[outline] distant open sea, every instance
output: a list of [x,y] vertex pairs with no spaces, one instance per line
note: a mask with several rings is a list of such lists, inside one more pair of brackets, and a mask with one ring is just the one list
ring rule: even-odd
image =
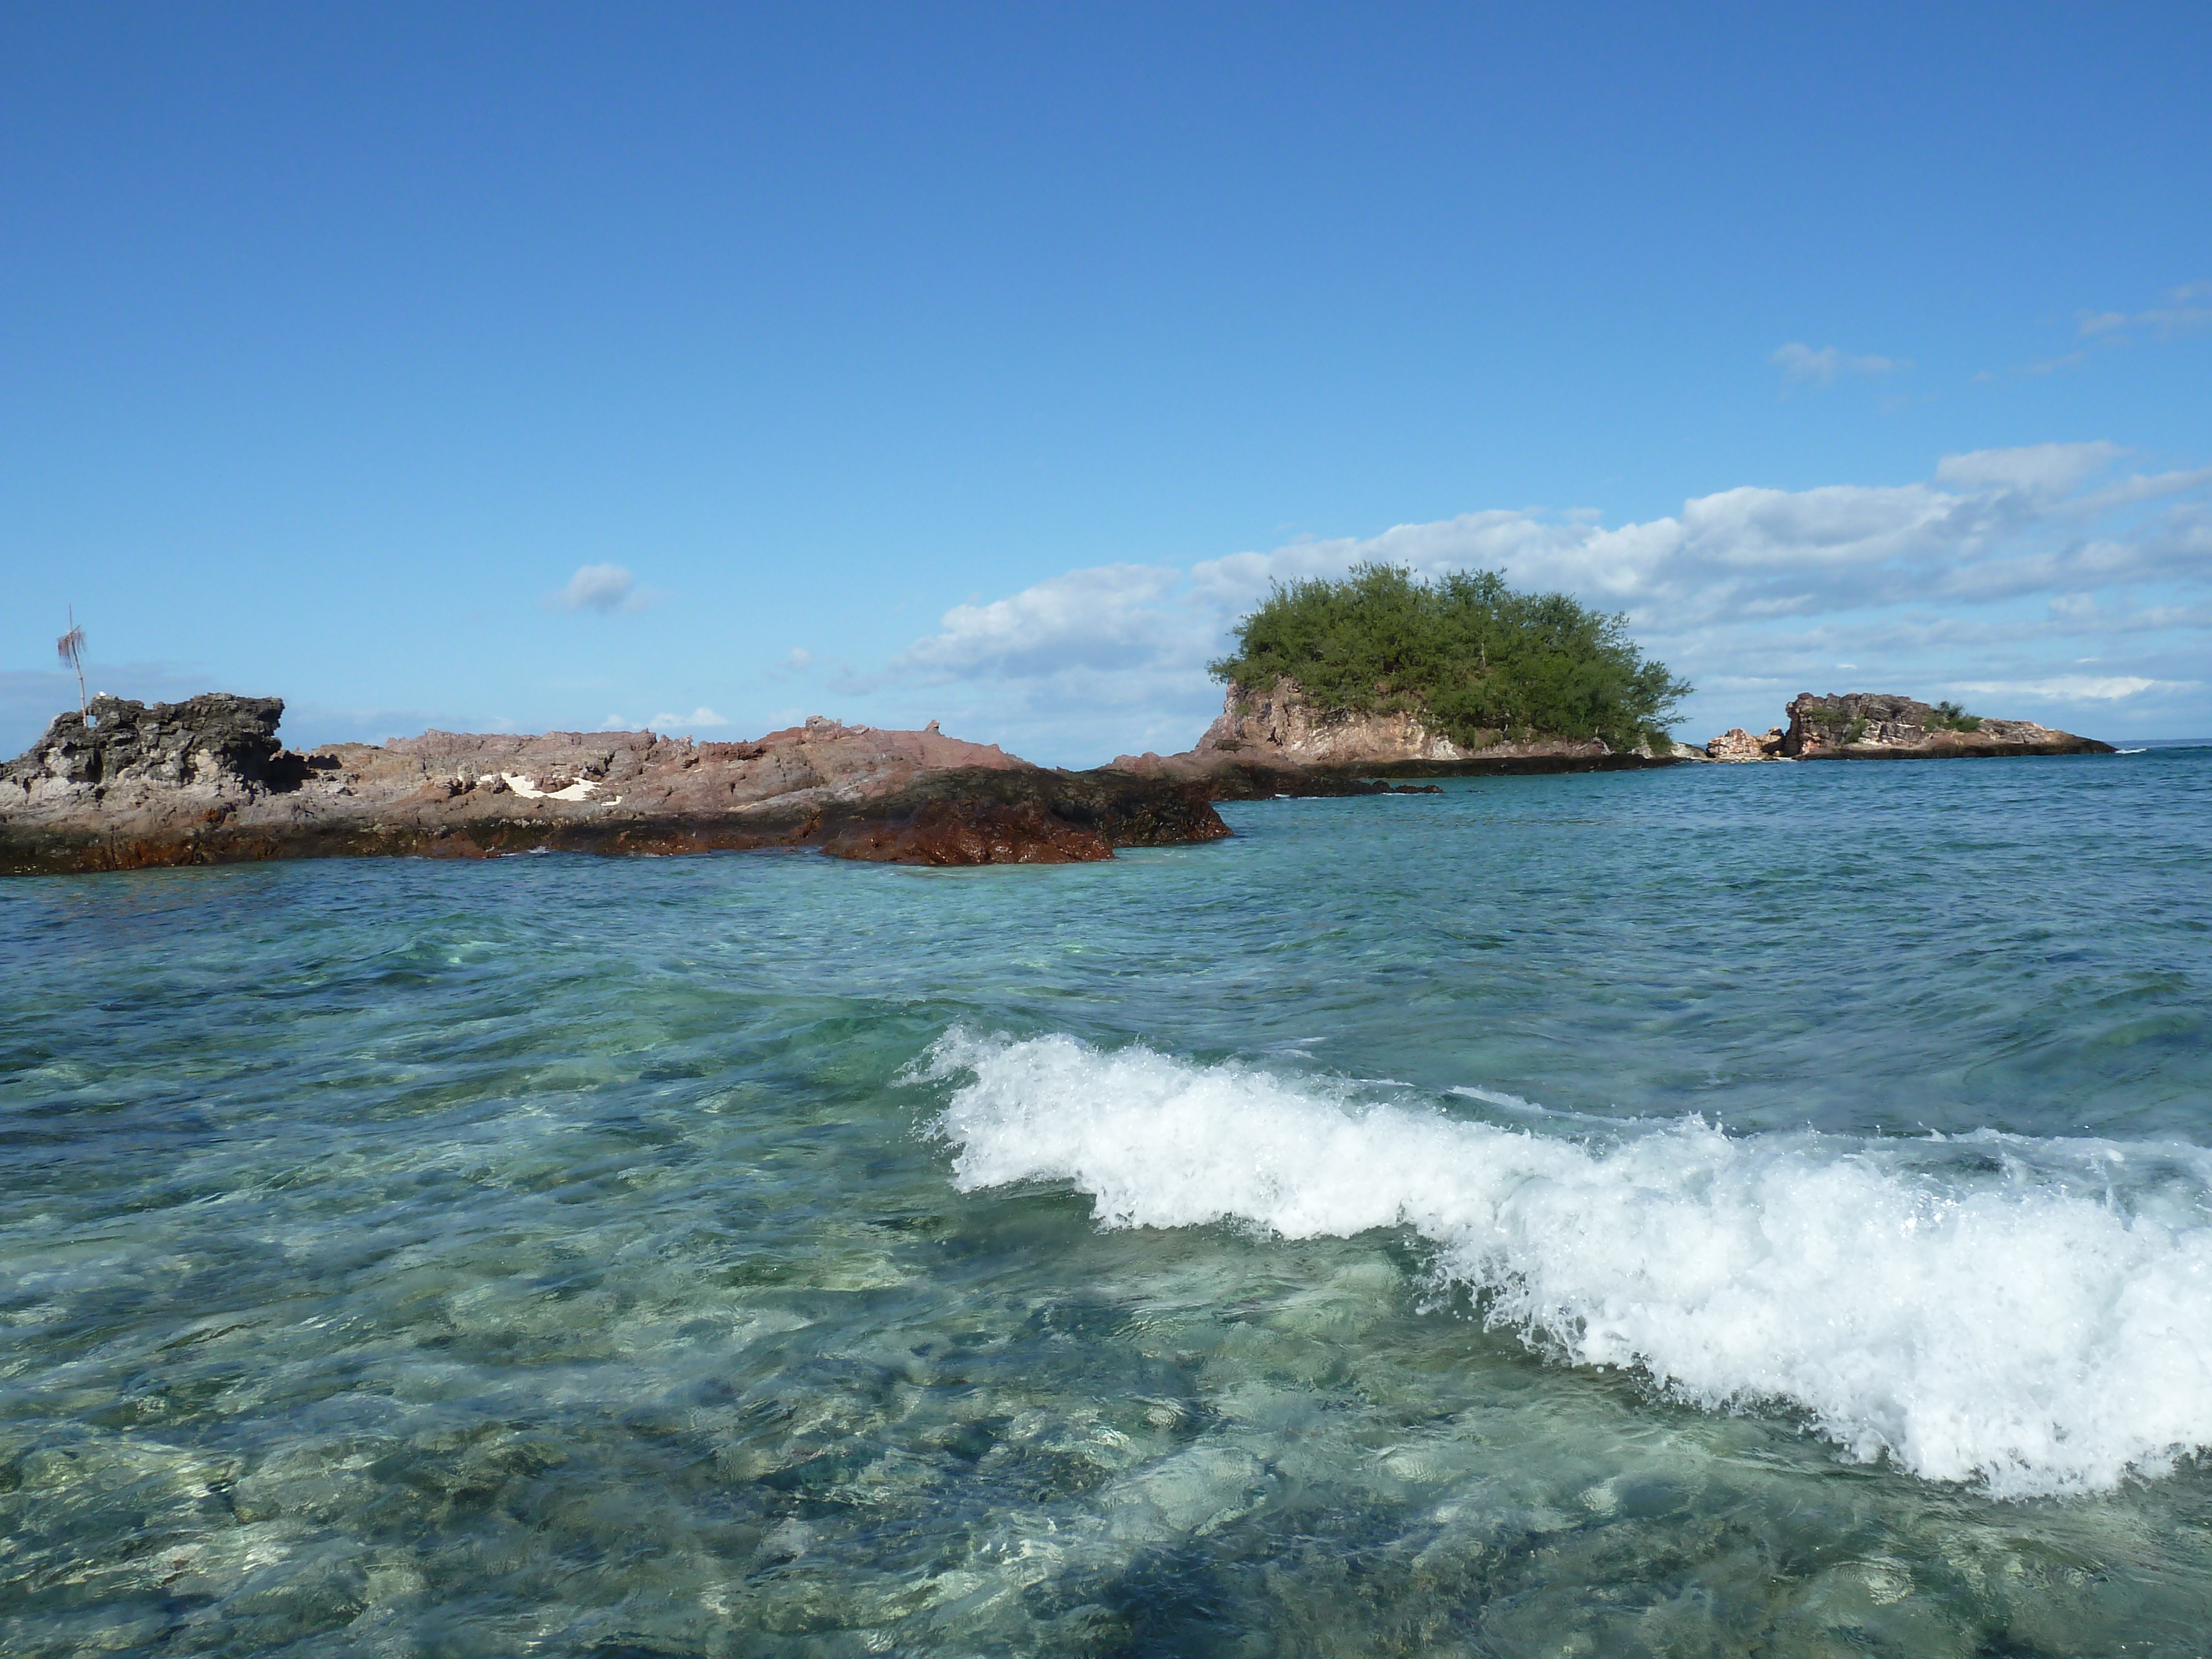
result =
[[1443,795],[1230,805],[1235,840],[1075,867],[920,871],[791,854],[293,863],[0,884],[0,1653],[390,1656],[2186,1655],[2211,1646],[2212,748],[2146,745],[2118,757],[1721,767],[1444,783]]

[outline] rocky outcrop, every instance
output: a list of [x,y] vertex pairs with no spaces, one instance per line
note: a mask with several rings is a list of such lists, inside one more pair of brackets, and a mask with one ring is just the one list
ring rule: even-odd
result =
[[1316,708],[1295,681],[1285,678],[1263,689],[1230,685],[1222,711],[1191,750],[1164,757],[1153,753],[1118,756],[1112,767],[1139,776],[1200,781],[1215,799],[1251,799],[1279,794],[1353,794],[1381,792],[1381,778],[1612,769],[1674,763],[1643,750],[1618,754],[1601,740],[1545,738],[1509,740],[1502,732],[1490,743],[1466,747],[1428,724],[1417,711],[1333,714]]
[[1109,858],[1116,847],[1169,845],[1214,839],[1229,834],[1202,792],[1185,784],[1133,780],[1106,769],[1073,774],[1027,768],[976,774],[953,772],[922,775],[860,815],[843,817],[823,842],[824,852],[854,860],[929,865],[1085,861]]
[[275,787],[291,774],[281,760],[282,744],[276,734],[283,706],[281,700],[209,694],[180,704],[145,705],[106,696],[93,698],[88,714],[73,711],[57,717],[29,752],[0,768],[0,807],[13,805],[5,793],[11,786],[33,799],[132,799],[161,790],[200,786],[216,789]]
[[1883,694],[1815,695],[1802,692],[1788,705],[1789,726],[1780,744],[1780,755],[1793,759],[1987,757],[2115,752],[2112,745],[2031,722],[1966,715],[1901,696]]
[[837,856],[908,863],[1071,862],[1109,858],[1116,847],[1212,840],[1229,834],[1202,790],[1182,780],[1049,770],[936,731],[885,731],[818,717],[748,743],[692,743],[645,732],[526,736],[434,732],[378,746],[337,744],[303,755],[284,751],[275,737],[283,702],[215,694],[171,705],[95,699],[91,720],[64,714],[22,757],[0,769],[0,872],[21,873],[122,869],[285,857],[396,854],[472,858],[541,848],[608,853],[666,853],[811,845]]
[[1730,729],[1706,743],[1704,752],[1710,760],[1735,763],[1784,759],[1782,750],[1785,734],[1781,727],[1770,728],[1764,735],[1755,736],[1741,727]]
[[1190,751],[1199,757],[1218,757],[1234,763],[1288,767],[1354,767],[1410,761],[1458,761],[1468,754],[1447,735],[1431,728],[1416,711],[1330,714],[1315,708],[1296,681],[1285,678],[1258,690],[1232,684],[1225,694],[1224,709]]

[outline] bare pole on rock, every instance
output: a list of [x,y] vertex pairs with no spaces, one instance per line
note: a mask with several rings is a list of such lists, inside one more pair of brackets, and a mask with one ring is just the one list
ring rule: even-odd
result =
[[75,671],[79,684],[81,719],[88,720],[88,708],[82,666],[82,655],[86,644],[86,635],[82,627],[75,623],[72,605],[69,609],[70,629],[57,641],[58,655],[61,660]]

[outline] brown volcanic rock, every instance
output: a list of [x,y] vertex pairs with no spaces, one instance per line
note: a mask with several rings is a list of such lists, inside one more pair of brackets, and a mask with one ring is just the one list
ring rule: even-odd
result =
[[1230,685],[1223,710],[1191,750],[1164,757],[1152,753],[1117,757],[1111,767],[1139,776],[1203,783],[1213,799],[1258,799],[1279,794],[1333,795],[1380,793],[1385,787],[1374,777],[1472,775],[1616,769],[1677,763],[1641,752],[1616,753],[1600,739],[1544,738],[1498,741],[1479,748],[1463,748],[1411,711],[1333,716],[1315,709],[1295,681],[1285,678],[1262,690]]
[[1957,758],[2116,752],[2112,745],[2027,721],[1979,718],[1970,731],[1956,729],[1932,706],[1900,695],[1868,694],[1818,696],[1802,693],[1787,706],[1790,724],[1779,752],[1790,758]]
[[1298,684],[1287,678],[1257,690],[1231,684],[1225,696],[1224,709],[1191,752],[1194,757],[1216,758],[1232,765],[1257,765],[1284,769],[1353,768],[1520,759],[1601,759],[1613,752],[1600,739],[1543,738],[1507,741],[1501,732],[1497,741],[1474,749],[1463,748],[1445,733],[1432,730],[1416,711],[1330,715],[1315,709]]
[[1230,685],[1222,711],[1191,752],[1196,757],[1218,757],[1231,764],[1294,768],[1363,766],[1404,762],[1457,761],[1468,756],[1449,737],[1431,730],[1416,712],[1328,714],[1315,709],[1297,682],[1286,678],[1262,689]]
[[277,771],[282,745],[275,734],[283,708],[282,700],[208,694],[183,704],[147,706],[104,696],[92,699],[88,715],[69,712],[57,717],[30,751],[0,768],[0,792],[12,786],[40,800],[114,796],[119,800],[167,788],[204,786],[269,784]]
[[1213,839],[1229,833],[1201,794],[1173,780],[1054,772],[938,732],[886,732],[817,717],[747,744],[699,744],[641,732],[520,735],[434,732],[378,746],[337,744],[303,755],[283,752],[274,738],[282,702],[214,694],[167,706],[98,699],[92,726],[74,713],[58,717],[30,752],[0,770],[0,872],[22,873],[118,869],[282,857],[398,854],[472,858],[541,848],[606,853],[667,853],[816,844],[837,855],[920,863],[1072,861],[1110,856],[1113,846]]
[[956,802],[939,799],[926,801],[901,820],[870,818],[844,827],[823,844],[826,854],[848,860],[937,866],[1091,861],[1111,859],[1112,848],[1101,836],[1060,823],[1037,803]]
[[1783,758],[1782,750],[1784,737],[1783,728],[1776,727],[1758,737],[1741,728],[1733,728],[1710,740],[1705,747],[1705,754],[1711,760],[1735,763],[1765,761]]
[[1110,857],[1115,847],[1172,845],[1218,839],[1229,835],[1202,788],[1188,783],[1139,779],[1107,769],[1082,773],[1032,771],[1029,775],[949,773],[921,777],[895,796],[871,804],[865,814],[833,825],[823,849],[836,857],[933,865],[1087,861]]

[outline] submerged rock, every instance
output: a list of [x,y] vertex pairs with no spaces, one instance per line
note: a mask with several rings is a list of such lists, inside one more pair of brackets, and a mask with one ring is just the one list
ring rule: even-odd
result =
[[1056,863],[1110,858],[1115,847],[1208,841],[1229,834],[1202,790],[1179,780],[1050,770],[935,730],[893,732],[819,717],[747,743],[697,743],[647,732],[522,735],[429,732],[380,745],[336,744],[303,754],[283,751],[276,736],[283,702],[211,694],[173,705],[96,699],[90,726],[75,713],[58,717],[29,752],[0,769],[0,873],[65,872],[293,857],[398,854],[468,858],[543,848],[607,853],[668,853],[811,845],[839,857],[918,864]]

